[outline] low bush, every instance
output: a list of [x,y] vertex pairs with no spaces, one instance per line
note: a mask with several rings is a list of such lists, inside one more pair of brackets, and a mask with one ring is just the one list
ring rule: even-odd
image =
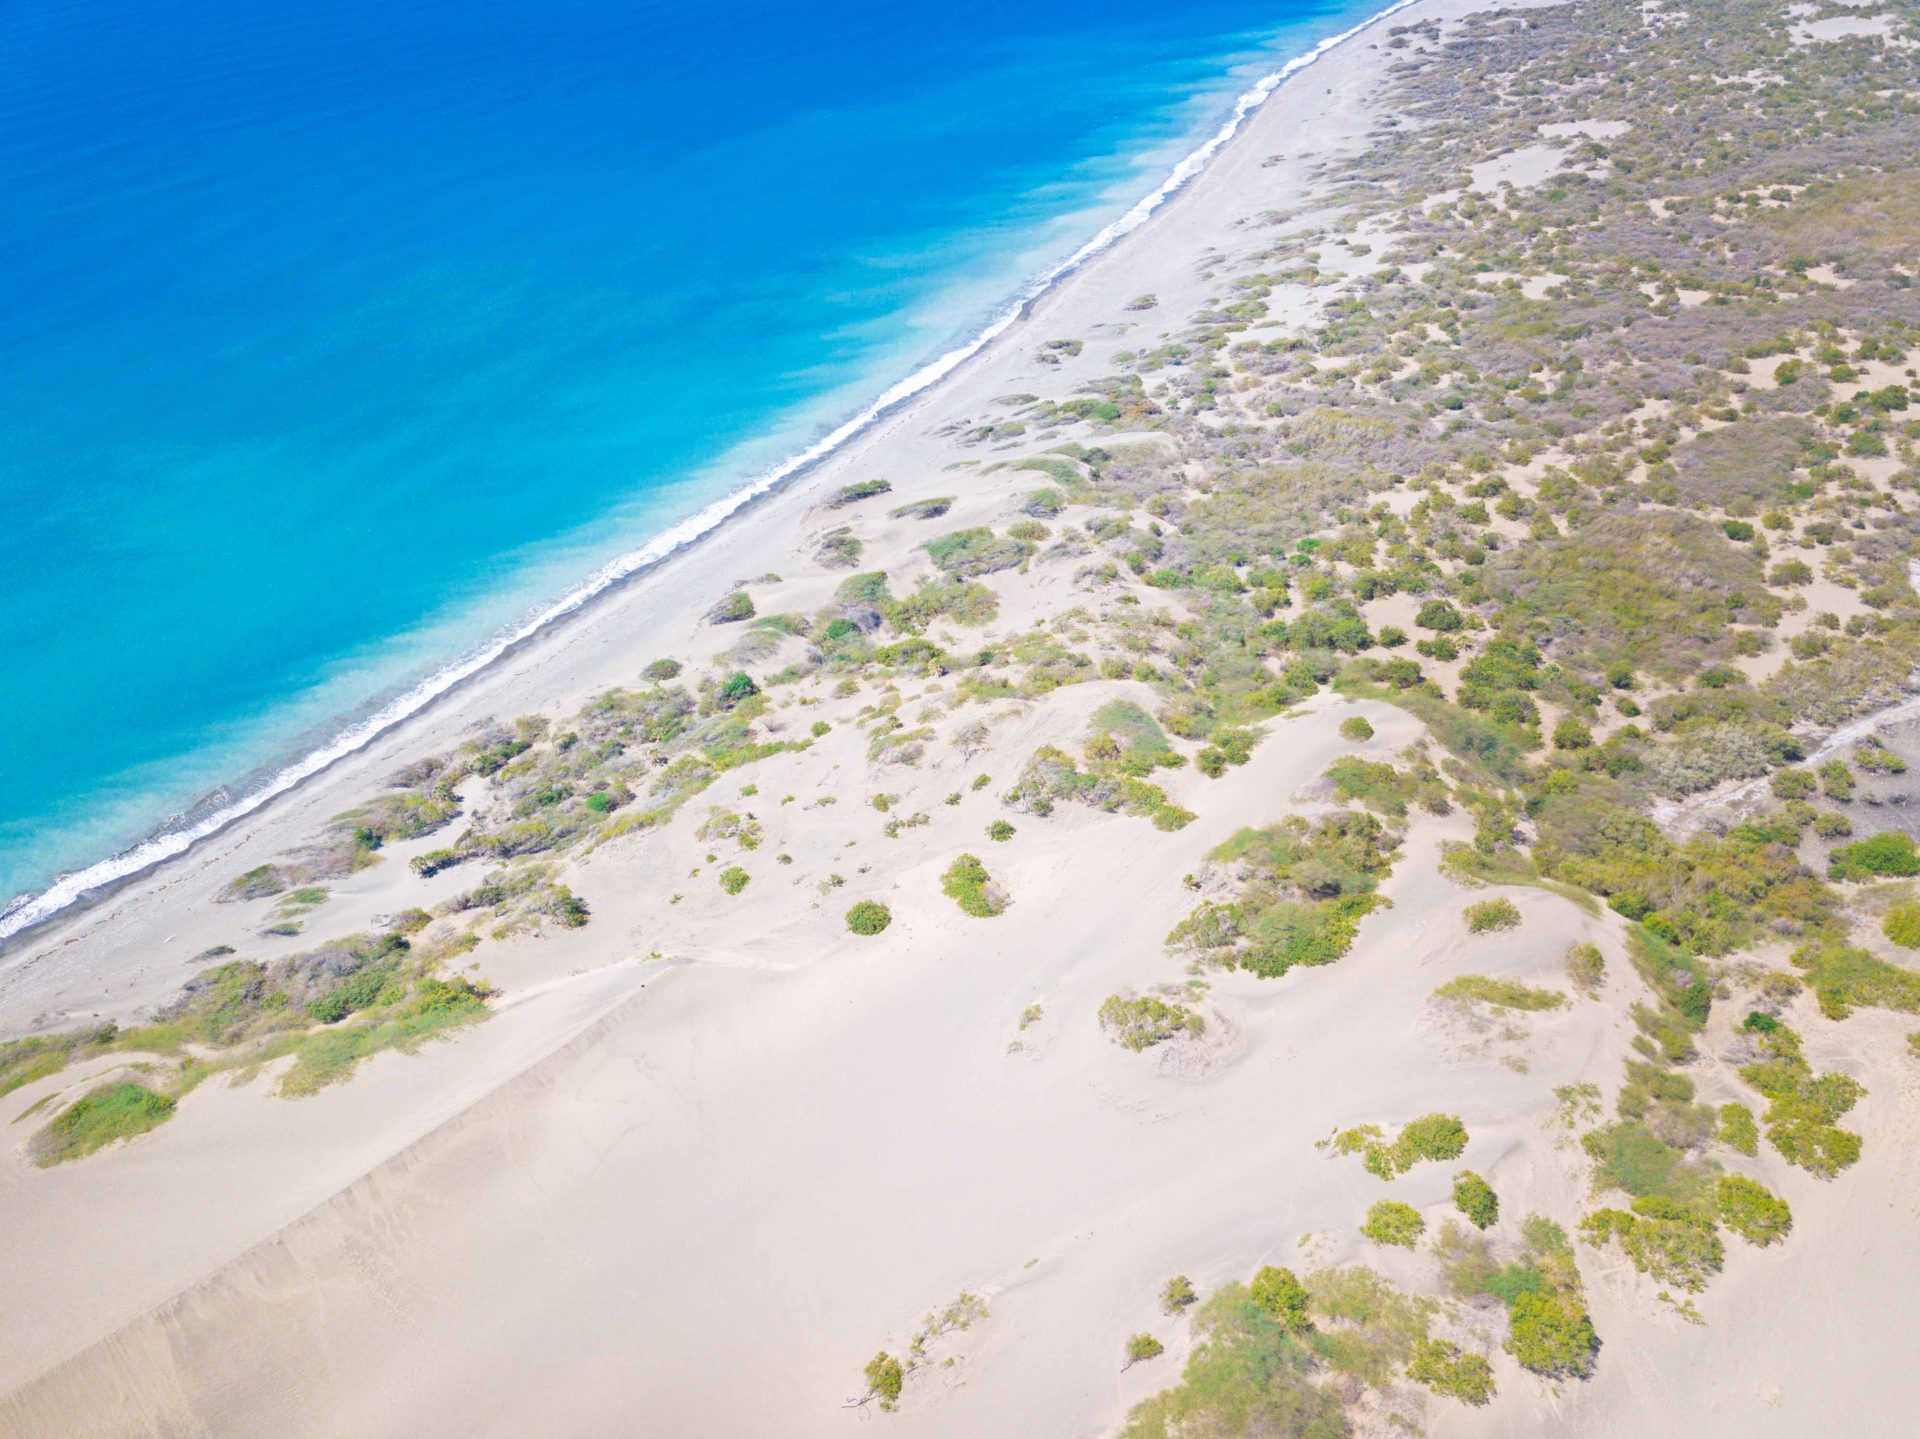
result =
[[1828,875],[1831,880],[1858,881],[1879,877],[1908,877],[1920,874],[1920,852],[1911,836],[1898,832],[1887,832],[1837,848],[1828,856]]
[[1338,728],[1342,737],[1352,742],[1363,742],[1372,739],[1375,732],[1373,727],[1365,717],[1356,715],[1343,720]]
[[1196,1302],[1198,1297],[1189,1278],[1184,1275],[1177,1275],[1167,1281],[1161,1292],[1161,1303],[1164,1312],[1170,1315],[1176,1314]]
[[828,508],[839,508],[890,492],[892,487],[890,481],[876,478],[847,484],[838,489],[826,502]]
[[735,592],[719,600],[709,611],[707,617],[714,624],[737,623],[752,618],[756,612],[753,602],[745,592]]
[[1337,1439],[1349,1431],[1337,1388],[1313,1380],[1310,1355],[1297,1338],[1255,1302],[1245,1287],[1232,1283],[1200,1305],[1193,1318],[1194,1345],[1179,1384],[1140,1403],[1129,1414],[1118,1439],[1176,1439],[1203,1434],[1296,1436],[1300,1439]]
[[1463,975],[1447,982],[1435,990],[1436,997],[1464,1002],[1480,1002],[1499,1008],[1523,1011],[1544,1011],[1565,1007],[1569,1001],[1565,995],[1557,991],[1533,987],[1520,982],[1477,975]]
[[1571,947],[1566,955],[1566,967],[1569,979],[1582,993],[1591,996],[1596,994],[1604,981],[1605,967],[1604,955],[1597,945],[1581,942]]
[[1753,1113],[1745,1104],[1730,1102],[1721,1106],[1718,1112],[1719,1125],[1717,1138],[1735,1151],[1750,1157],[1757,1155],[1759,1132]]
[[1452,1192],[1455,1205],[1466,1219],[1480,1230],[1488,1229],[1497,1221],[1499,1208],[1498,1197],[1492,1186],[1481,1176],[1471,1171],[1462,1171],[1455,1179]]
[[114,1142],[151,1131],[173,1115],[177,1102],[136,1082],[124,1080],[97,1085],[62,1111],[36,1135],[28,1148],[35,1164],[44,1168],[84,1157]]
[[1291,1269],[1264,1265],[1255,1275],[1248,1289],[1249,1297],[1258,1308],[1293,1335],[1303,1335],[1312,1327],[1309,1293]]
[[1759,1183],[1743,1176],[1727,1175],[1720,1178],[1715,1195],[1718,1220],[1750,1244],[1765,1247],[1785,1238],[1792,1228],[1792,1218],[1789,1206]]
[[1409,1122],[1390,1145],[1376,1125],[1365,1125],[1339,1132],[1323,1143],[1336,1155],[1362,1154],[1364,1169],[1382,1180],[1392,1180],[1422,1160],[1437,1161],[1459,1158],[1469,1140],[1464,1124],[1456,1117],[1436,1112]]
[[1375,1243],[1412,1249],[1424,1231],[1424,1220],[1417,1209],[1401,1201],[1381,1200],[1372,1205],[1361,1228],[1362,1234]]
[[863,1369],[869,1391],[875,1396],[883,1410],[895,1409],[903,1389],[905,1372],[899,1360],[882,1350]]
[[1630,1212],[1610,1207],[1593,1212],[1581,1222],[1582,1233],[1596,1245],[1615,1239],[1635,1268],[1659,1281],[1689,1292],[1699,1292],[1724,1263],[1724,1248],[1711,1219],[1682,1204],[1654,1197],[1635,1198]]
[[889,927],[892,919],[890,909],[884,904],[877,901],[863,900],[852,906],[846,914],[846,926],[852,933],[862,936],[873,936],[879,934]]
[[1888,940],[1902,948],[1920,949],[1920,904],[1897,904],[1888,910],[1882,921],[1882,930]]
[[1465,1351],[1449,1341],[1429,1338],[1418,1342],[1405,1372],[1408,1378],[1431,1389],[1436,1393],[1476,1406],[1488,1403],[1495,1394],[1495,1386],[1490,1365],[1485,1357]]
[[1521,917],[1517,908],[1509,899],[1498,898],[1469,905],[1463,912],[1468,931],[1474,935],[1511,929],[1519,925]]
[[961,854],[942,875],[942,891],[955,901],[966,914],[976,917],[994,917],[1004,912],[1005,903],[981,861],[971,854]]
[[1770,1101],[1762,1120],[1768,1140],[1786,1160],[1821,1177],[1831,1177],[1859,1159],[1861,1136],[1838,1127],[1836,1121],[1850,1111],[1865,1091],[1858,1081],[1842,1073],[1815,1074],[1804,1057],[1798,1035],[1782,1025],[1762,1039],[1763,1058],[1740,1068],[1740,1077]]
[[1129,997],[1116,994],[1108,997],[1098,1011],[1099,1023],[1115,1042],[1128,1049],[1137,1052],[1182,1035],[1200,1036],[1205,1030],[1204,1017],[1184,1006],[1152,996]]
[[1126,1344],[1127,1368],[1136,1363],[1152,1359],[1164,1353],[1164,1345],[1154,1336],[1149,1333],[1141,1332],[1131,1336]]
[[1583,1303],[1576,1294],[1546,1290],[1537,1290],[1521,1294],[1510,1307],[1510,1332],[1504,1348],[1524,1368],[1547,1377],[1569,1376],[1584,1377],[1591,1372],[1599,1341]]
[[737,896],[749,885],[751,876],[740,866],[728,866],[719,874],[719,883],[724,892],[731,896]]

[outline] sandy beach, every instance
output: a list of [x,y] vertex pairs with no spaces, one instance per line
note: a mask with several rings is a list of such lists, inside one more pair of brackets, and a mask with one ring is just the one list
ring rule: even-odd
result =
[[[1369,1244],[1355,1226],[1388,1193],[1442,1226],[1461,1165],[1490,1180],[1506,1213],[1576,1220],[1590,1187],[1567,1095],[1613,1090],[1638,1055],[1632,1007],[1646,999],[1623,914],[1535,884],[1475,885],[1442,866],[1443,847],[1476,837],[1465,782],[1444,814],[1402,807],[1397,856],[1346,957],[1279,976],[1189,966],[1165,941],[1200,900],[1233,897],[1231,866],[1211,854],[1242,830],[1345,811],[1325,774],[1344,755],[1385,763],[1441,749],[1406,707],[1322,690],[1291,706],[1223,779],[1190,764],[1153,773],[1181,828],[1065,801],[1045,817],[1001,799],[1044,746],[1077,754],[1116,702],[1164,713],[1152,684],[1112,674],[967,703],[955,675],[774,685],[809,643],[788,633],[742,660],[743,626],[709,621],[716,600],[744,587],[761,616],[826,612],[850,573],[820,556],[844,526],[899,596],[939,574],[925,542],[948,531],[1019,523],[1042,475],[1014,463],[1070,441],[1170,451],[1169,469],[1198,483],[1213,452],[1195,431],[1087,432],[1064,420],[986,436],[1035,395],[1063,401],[1181,335],[1288,238],[1325,232],[1312,282],[1270,281],[1260,342],[1304,337],[1388,270],[1386,225],[1340,234],[1368,147],[1402,122],[1389,107],[1396,68],[1428,62],[1485,0],[1425,0],[1341,45],[1281,87],[1172,203],[1053,289],[981,355],[719,530],[530,642],[434,706],[227,831],[0,950],[0,1035],[146,1022],[227,947],[269,964],[469,892],[487,864],[416,871],[448,832],[388,842],[292,933],[270,934],[268,901],[232,901],[234,878],[302,850],[414,760],[448,751],[491,721],[541,714],[555,729],[663,656],[695,675],[745,669],[770,698],[754,737],[795,746],[724,773],[667,820],[554,858],[591,922],[487,937],[452,964],[494,987],[487,1022],[362,1062],[351,1080],[293,1100],[273,1093],[276,1072],[219,1074],[186,1093],[168,1124],[76,1163],[37,1167],[28,1142],[41,1108],[140,1062],[122,1052],[94,1056],[0,1095],[0,1262],[10,1279],[0,1335],[0,1429],[11,1435],[842,1435],[1103,1435],[1180,1376],[1194,1337],[1156,1298],[1176,1273],[1204,1294],[1271,1264],[1306,1271],[1362,1263],[1412,1291],[1433,1285],[1427,1254]],[[1587,1302],[1603,1344],[1591,1379],[1543,1380],[1501,1348],[1505,1310],[1447,1300],[1446,1330],[1487,1352],[1500,1397],[1486,1408],[1354,1390],[1353,1433],[1391,1433],[1394,1414],[1434,1435],[1894,1435],[1906,1410],[1896,1349],[1920,1323],[1914,1136],[1919,1086],[1898,1013],[1862,1010],[1842,1033],[1804,991],[1785,1006],[1814,1067],[1860,1078],[1864,1157],[1839,1180],[1818,1180],[1767,1149],[1742,1166],[1793,1205],[1792,1241],[1766,1250],[1736,1245],[1691,1317],[1614,1250],[1579,1249]],[[1049,552],[990,576],[998,613],[977,630],[941,616],[925,632],[954,651],[1006,647],[1169,592],[1088,580],[1090,557]],[[1419,1165],[1391,1187],[1318,1145],[1345,1125],[1395,1127],[1433,1111],[1463,1116],[1470,1136],[1458,1165]],[[1104,998],[1190,981],[1205,1033],[1131,1053],[1095,1020]],[[1436,987],[1475,974],[1566,992],[1568,951],[1593,944],[1606,960],[1595,994],[1529,1014],[1440,1001]],[[1751,1100],[1735,1073],[1741,1005],[1715,1005],[1690,1074],[1703,1104]],[[943,875],[963,850],[985,860],[1006,912],[978,919],[941,896]],[[896,1412],[882,1413],[860,1376],[874,1352],[907,1353],[921,1346]],[[1525,190],[1572,161],[1573,135],[1487,179]],[[1500,896],[1519,911],[1513,929],[1471,934],[1464,907]],[[1420,602],[1405,592],[1365,603],[1368,624],[1412,626]],[[891,907],[883,936],[850,935],[843,916],[858,899]],[[831,508],[840,488],[883,477],[882,498]],[[716,821],[723,807],[754,819],[752,852]],[[1130,1334],[1164,1339],[1166,1354],[1125,1366]],[[876,713],[919,739],[897,760]],[[937,523],[893,511],[951,496]],[[488,816],[486,781],[467,781],[462,804]],[[714,881],[734,861],[752,874],[737,893]],[[1381,504],[1405,517],[1416,493],[1396,488]]]

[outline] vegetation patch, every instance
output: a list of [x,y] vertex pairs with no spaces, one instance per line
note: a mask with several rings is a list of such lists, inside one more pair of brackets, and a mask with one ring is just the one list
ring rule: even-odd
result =
[[1492,1186],[1481,1176],[1471,1171],[1462,1171],[1455,1179],[1453,1187],[1453,1200],[1462,1215],[1479,1230],[1487,1230],[1497,1221],[1499,1210],[1498,1196]]
[[1411,1249],[1415,1247],[1426,1226],[1418,1209],[1403,1202],[1382,1199],[1371,1206],[1360,1232],[1374,1243]]
[[1205,1032],[1204,1016],[1186,1007],[1151,995],[1130,997],[1116,994],[1108,997],[1101,1005],[1098,1014],[1099,1022],[1110,1038],[1123,1047],[1137,1052],[1174,1038],[1185,1036],[1198,1037]]
[[62,1111],[35,1135],[28,1149],[36,1165],[46,1167],[85,1157],[112,1143],[151,1131],[173,1115],[177,1102],[134,1081],[125,1080],[96,1085]]
[[1849,1112],[1866,1091],[1858,1081],[1842,1073],[1815,1074],[1804,1057],[1799,1036],[1783,1024],[1759,1036],[1762,1058],[1739,1069],[1741,1078],[1770,1101],[1760,1120],[1770,1143],[1788,1161],[1820,1177],[1830,1178],[1859,1159],[1861,1136],[1838,1126],[1837,1121]]
[[877,901],[863,900],[852,906],[846,916],[847,928],[856,935],[873,936],[882,933],[893,922],[889,907]]
[[1005,912],[1006,900],[992,880],[982,862],[972,854],[961,854],[942,875],[942,891],[955,901],[966,914],[976,917],[993,917]]
[[1208,962],[1246,969],[1267,978],[1282,975],[1295,966],[1332,963],[1349,951],[1362,918],[1382,902],[1375,889],[1390,869],[1398,837],[1371,814],[1339,811],[1312,822],[1296,815],[1266,829],[1244,829],[1210,853],[1209,864],[1227,870],[1241,881],[1240,891],[1232,901],[1205,901],[1169,932],[1168,947],[1191,952]]
[[1519,910],[1511,901],[1504,898],[1496,898],[1469,905],[1462,914],[1470,934],[1480,934],[1516,928],[1522,920]]
[[1420,1162],[1458,1159],[1469,1140],[1464,1124],[1455,1116],[1434,1112],[1409,1122],[1389,1144],[1377,1125],[1364,1125],[1340,1131],[1320,1143],[1335,1156],[1362,1154],[1365,1171],[1383,1180],[1393,1180]]
[[1475,975],[1463,975],[1447,982],[1435,990],[1435,997],[1469,1003],[1482,1003],[1498,1008],[1535,1012],[1563,1008],[1570,1002],[1562,992],[1533,987],[1518,981]]

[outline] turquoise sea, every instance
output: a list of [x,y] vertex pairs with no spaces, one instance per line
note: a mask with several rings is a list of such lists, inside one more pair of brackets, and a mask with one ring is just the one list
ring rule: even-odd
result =
[[896,385],[981,335],[1017,296],[1160,186],[1262,76],[1382,7],[1386,0],[1107,0],[1091,7],[957,0],[934,7],[850,0],[798,4],[587,0],[200,0],[11,0],[0,8],[0,902],[0,939],[78,891],[158,856],[186,835],[424,697],[458,663],[843,425]]

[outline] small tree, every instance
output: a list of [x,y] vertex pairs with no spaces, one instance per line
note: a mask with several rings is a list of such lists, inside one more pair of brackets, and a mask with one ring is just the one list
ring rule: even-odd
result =
[[1297,1335],[1306,1333],[1312,1326],[1309,1309],[1310,1297],[1304,1286],[1290,1269],[1264,1265],[1256,1274],[1249,1288],[1249,1294],[1256,1306],[1278,1322],[1290,1333]]

